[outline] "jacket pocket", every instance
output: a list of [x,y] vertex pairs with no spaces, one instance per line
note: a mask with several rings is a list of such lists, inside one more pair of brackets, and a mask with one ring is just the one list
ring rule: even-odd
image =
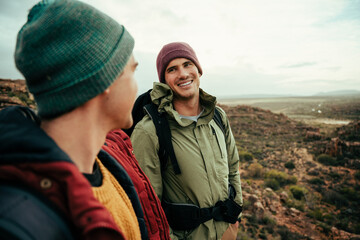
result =
[[[213,126],[211,126],[213,135],[216,140],[217,145],[220,153],[221,158],[225,158],[226,153],[226,147],[225,138],[219,139],[221,137],[217,135],[220,133],[216,133],[216,131]],[[224,142],[223,143],[223,144],[220,143]],[[223,149],[224,147],[225,149]]]
[[215,165],[216,170],[219,180],[227,179],[229,171],[228,168],[228,163],[226,147],[225,138],[221,130],[217,132],[216,131],[213,126],[212,129],[213,135],[215,142],[216,142],[213,150],[215,155],[215,161],[216,167]]

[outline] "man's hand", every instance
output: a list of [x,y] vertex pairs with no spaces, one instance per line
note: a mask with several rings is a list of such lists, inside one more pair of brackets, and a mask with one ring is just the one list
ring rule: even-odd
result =
[[230,225],[223,235],[221,239],[222,240],[236,240],[238,229],[239,223],[238,221],[234,224],[230,224]]

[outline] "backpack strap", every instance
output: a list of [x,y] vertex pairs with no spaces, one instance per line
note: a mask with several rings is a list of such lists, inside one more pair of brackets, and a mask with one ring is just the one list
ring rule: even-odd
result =
[[224,135],[225,136],[226,136],[225,127],[225,126],[222,120],[221,115],[218,109],[215,107],[214,117],[213,118],[216,123],[220,128],[222,131]]
[[0,186],[0,236],[5,237],[5,239],[18,239],[29,240],[31,239],[44,240],[48,239],[59,240],[63,239],[68,240],[76,239],[74,235],[73,235],[69,225],[57,209],[52,205],[50,201],[28,189],[13,185],[1,183]]
[[[144,109],[152,120],[154,124],[158,138],[159,142],[159,153],[158,153],[161,164],[162,171],[164,170],[167,163],[167,159],[170,157],[173,168],[176,174],[181,174],[181,171],[179,167],[178,162],[175,155],[172,143],[171,131],[165,113],[159,113],[157,105],[151,102],[151,103],[144,105]],[[219,110],[215,107],[214,117],[213,118],[217,125],[219,126],[225,136],[225,127],[222,120]]]
[[168,121],[164,113],[158,113],[158,107],[153,102],[144,106],[145,111],[146,111],[152,120],[155,126],[159,142],[160,149],[159,150],[159,155],[162,171],[165,167],[169,156],[175,173],[176,174],[182,174],[178,164],[174,151],[172,143],[171,131],[169,126]]
[[238,216],[242,211],[242,207],[234,201],[235,195],[236,197],[236,192],[233,186],[229,183],[229,196],[226,200],[222,201],[218,201],[214,206],[205,208],[201,208],[196,205],[187,203],[186,204],[178,203],[170,203],[162,199],[162,206],[167,217],[168,222],[172,229],[177,230],[191,230],[197,227],[201,224],[212,219],[216,221],[222,221],[234,224],[237,221],[242,221]]
[[143,110],[143,106],[144,106],[147,104],[151,103],[151,98],[150,93],[152,90],[153,89],[149,89],[147,92],[143,93],[138,97],[137,98],[134,104],[132,111],[133,125],[128,129],[121,129],[130,137],[136,125],[139,121],[141,121],[144,116]]

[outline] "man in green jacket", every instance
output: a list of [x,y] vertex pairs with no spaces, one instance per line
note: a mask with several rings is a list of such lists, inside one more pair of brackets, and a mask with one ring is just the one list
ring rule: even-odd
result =
[[[236,193],[234,200],[237,206],[243,206],[239,168],[239,158],[235,140],[232,134],[228,120],[224,111],[216,105],[216,98],[208,94],[199,88],[202,69],[194,51],[188,44],[181,42],[174,42],[164,46],[157,57],[157,69],[160,83],[155,83],[151,95],[152,102],[156,104],[159,112],[165,112],[170,126],[174,151],[182,174],[176,174],[170,161],[162,168],[158,154],[159,148],[159,142],[153,122],[147,114],[136,126],[131,137],[136,157],[140,165],[150,180],[152,185],[161,201],[172,206],[180,206],[180,213],[174,217],[175,222],[186,215],[183,206],[195,206],[206,211],[228,199],[231,184]],[[173,216],[167,214],[171,229],[172,239],[236,239],[238,223],[233,224],[211,217],[193,229],[180,229],[171,225]],[[213,120],[216,107],[220,114],[225,131]],[[192,222],[193,218],[184,221]]]

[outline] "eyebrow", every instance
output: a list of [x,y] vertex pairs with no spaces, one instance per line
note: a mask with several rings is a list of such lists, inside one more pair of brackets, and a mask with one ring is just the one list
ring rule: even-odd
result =
[[168,68],[165,70],[168,71],[177,67],[178,66],[172,66]]
[[[192,64],[194,63],[190,60],[188,60],[184,62],[180,65],[189,64],[189,63]],[[166,69],[166,71],[170,70],[177,67],[177,64],[176,66],[172,66]]]

